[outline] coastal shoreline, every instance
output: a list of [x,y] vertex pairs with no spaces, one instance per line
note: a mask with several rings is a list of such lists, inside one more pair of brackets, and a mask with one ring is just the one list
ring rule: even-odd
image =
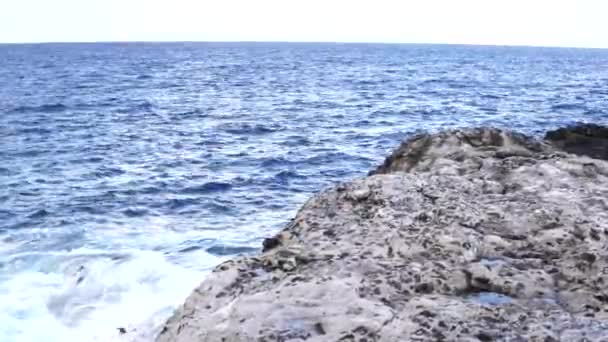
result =
[[285,229],[265,241],[262,255],[235,258],[216,267],[163,327],[156,341],[390,341],[411,340],[477,341],[516,340],[550,341],[587,339],[593,341],[608,338],[608,296],[605,287],[608,253],[604,247],[608,234],[608,162],[564,151],[585,152],[601,159],[608,141],[605,127],[581,125],[548,133],[544,141],[500,129],[477,128],[418,135],[406,141],[369,176],[322,191],[307,202]]

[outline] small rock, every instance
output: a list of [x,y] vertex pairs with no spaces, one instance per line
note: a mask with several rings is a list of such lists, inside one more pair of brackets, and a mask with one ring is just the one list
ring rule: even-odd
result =
[[316,333],[320,335],[325,335],[326,333],[322,324],[322,323],[317,322],[319,323],[315,323],[314,328]]
[[281,244],[279,239],[275,237],[271,237],[273,238],[267,238],[263,240],[263,252],[264,252],[268,251],[277,247]]
[[368,188],[364,189],[359,189],[354,191],[350,194],[350,198],[354,200],[355,201],[360,202],[365,200],[370,197],[371,193],[370,189]]

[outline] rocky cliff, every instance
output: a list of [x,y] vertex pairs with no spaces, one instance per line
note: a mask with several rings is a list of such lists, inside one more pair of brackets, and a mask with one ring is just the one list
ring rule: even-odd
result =
[[256,257],[241,257],[219,265],[165,325],[157,341],[421,341],[608,341],[608,162],[567,153],[558,149],[559,142],[578,133],[556,133],[551,144],[518,134],[496,129],[467,129],[414,137],[403,143],[371,176],[324,191],[310,199],[282,232],[264,242],[264,252]]

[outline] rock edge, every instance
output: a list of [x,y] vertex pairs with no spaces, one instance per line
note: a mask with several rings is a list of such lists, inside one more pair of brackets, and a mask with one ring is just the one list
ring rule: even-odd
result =
[[385,162],[367,177],[323,191],[309,200],[282,232],[264,242],[264,253],[254,257],[239,257],[219,265],[189,297],[162,329],[156,341],[551,341],[608,341],[608,162],[558,150],[560,137],[581,133],[575,127],[544,142],[516,133],[492,128],[465,129],[416,136],[403,143]]

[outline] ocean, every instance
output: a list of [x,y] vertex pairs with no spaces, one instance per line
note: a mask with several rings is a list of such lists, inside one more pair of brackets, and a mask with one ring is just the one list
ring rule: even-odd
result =
[[232,256],[259,252],[263,238],[279,231],[311,195],[331,185],[364,175],[404,139],[420,131],[487,125],[512,129],[538,136],[546,130],[581,121],[608,124],[608,50],[472,46],[341,44],[242,43],[109,43],[91,44],[0,45],[0,341],[121,341],[119,327],[130,331],[129,338],[150,341],[162,323],[214,266]]

